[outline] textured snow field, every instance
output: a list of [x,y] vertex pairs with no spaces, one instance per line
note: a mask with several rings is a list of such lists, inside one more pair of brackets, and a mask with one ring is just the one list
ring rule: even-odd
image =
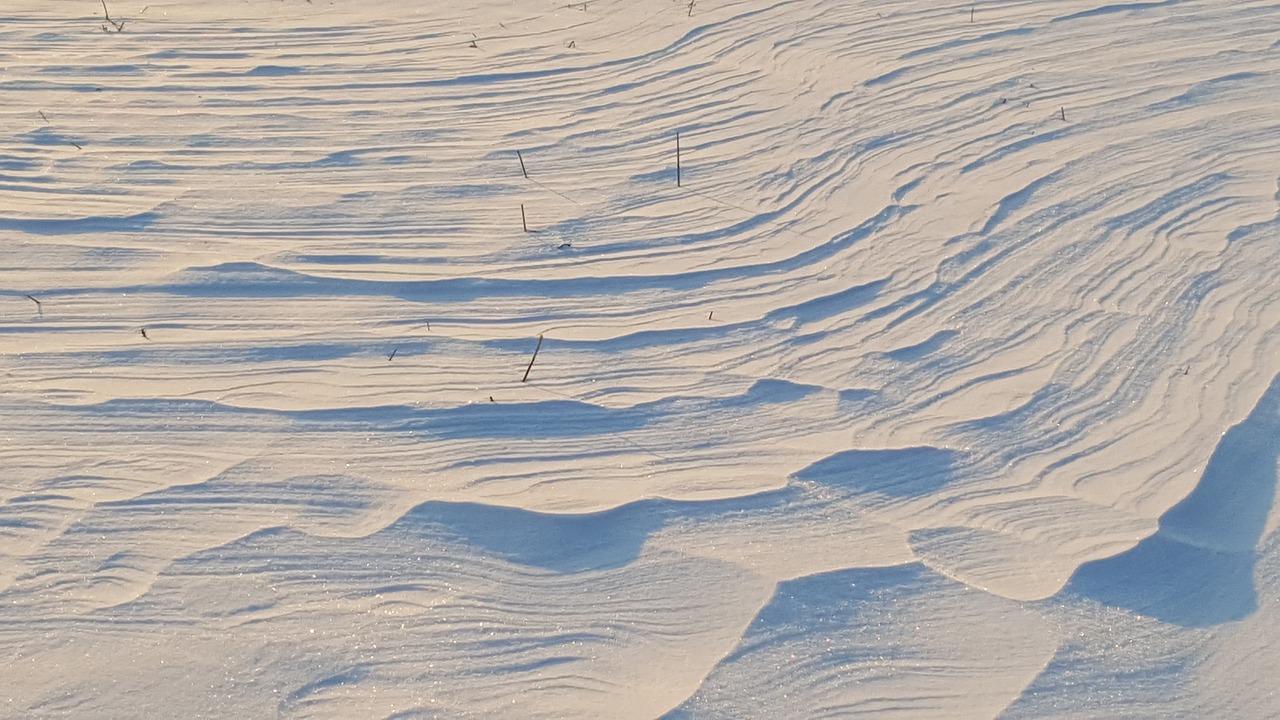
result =
[[1274,1],[862,0],[459,0],[108,1],[115,32],[94,0],[6,0],[0,11],[0,374],[0,714],[4,717],[430,718],[1273,717],[1280,713],[1280,546],[1274,502],[1280,439],[1280,7]]

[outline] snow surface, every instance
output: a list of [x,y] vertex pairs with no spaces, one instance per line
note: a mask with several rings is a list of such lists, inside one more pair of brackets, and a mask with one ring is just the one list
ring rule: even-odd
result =
[[0,10],[0,332],[0,712],[6,717],[646,718],[1273,717],[1280,714],[1280,537],[1274,512],[1280,427],[1280,4],[1256,1],[594,0],[358,0],[108,1],[112,24],[92,0],[8,0]]

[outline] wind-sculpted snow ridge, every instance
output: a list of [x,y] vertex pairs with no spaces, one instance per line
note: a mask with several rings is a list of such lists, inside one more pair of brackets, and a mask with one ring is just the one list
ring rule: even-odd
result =
[[5,717],[1039,717],[1273,717],[1277,601],[1276,468],[1280,450],[1280,196],[1280,6],[1264,2],[898,2],[599,0],[568,2],[107,2],[16,2],[1,9],[0,330],[6,335],[0,391],[0,667]]

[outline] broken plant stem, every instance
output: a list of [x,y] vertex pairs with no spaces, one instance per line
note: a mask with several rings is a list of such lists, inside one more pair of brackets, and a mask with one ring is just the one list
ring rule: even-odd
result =
[[533,354],[531,358],[521,381],[522,383],[526,382],[537,356],[543,341],[543,337],[540,333],[538,337],[538,341]]
[[[104,11],[104,16],[107,22],[111,24],[115,29],[117,33],[122,32],[125,20],[117,21],[111,19],[109,13],[105,0],[100,0]],[[105,32],[107,27],[103,26]]]

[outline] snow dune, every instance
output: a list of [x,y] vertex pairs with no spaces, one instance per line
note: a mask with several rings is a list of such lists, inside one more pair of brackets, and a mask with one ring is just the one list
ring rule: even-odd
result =
[[810,717],[1273,716],[1278,552],[1274,506],[1280,438],[1280,112],[1280,5],[1250,0],[897,2],[597,0],[586,2],[108,2],[118,33],[93,3],[16,0],[0,11],[0,236],[5,248],[0,270],[0,454],[0,703],[8,717]]

